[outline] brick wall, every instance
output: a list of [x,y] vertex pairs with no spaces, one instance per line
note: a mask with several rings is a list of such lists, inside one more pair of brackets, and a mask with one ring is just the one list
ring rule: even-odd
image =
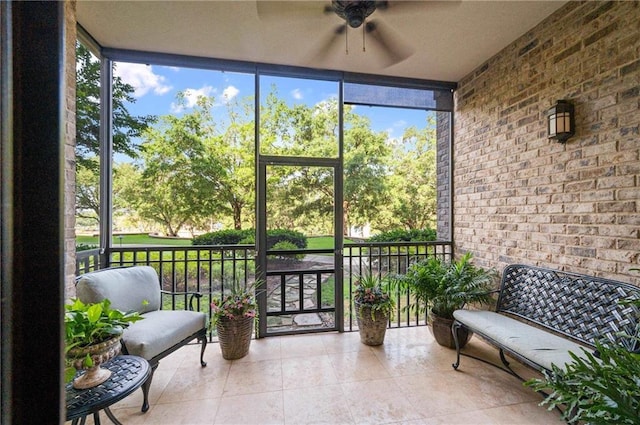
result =
[[65,8],[65,84],[65,124],[65,164],[64,207],[65,215],[64,219],[65,277],[65,292],[67,297],[75,296],[75,181],[75,141],[76,131],[75,127],[76,119],[76,84],[75,61],[76,25],[75,11],[76,1],[65,1]]
[[[472,251],[478,264],[502,269],[508,263],[525,263],[602,276],[640,284],[640,274],[628,270],[640,266],[640,3],[636,2],[570,2],[463,79],[456,93],[454,163],[454,238],[457,252]],[[549,141],[546,136],[546,112],[557,99],[568,99],[575,105],[576,135],[565,144]]]
[[447,112],[437,112],[436,115],[437,130],[436,128],[437,150],[437,216],[437,221],[436,228],[438,240],[451,241],[451,211],[450,188],[451,184],[450,167],[450,159],[451,113]]

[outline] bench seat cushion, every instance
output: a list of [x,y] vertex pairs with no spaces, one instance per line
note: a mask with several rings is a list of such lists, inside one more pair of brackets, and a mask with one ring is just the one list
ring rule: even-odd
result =
[[206,327],[206,315],[200,312],[186,311],[159,310],[143,314],[144,319],[131,324],[123,333],[123,341],[129,354],[137,355],[149,360],[164,351],[172,347],[177,343],[201,330]]
[[454,314],[454,318],[471,330],[482,336],[486,336],[501,346],[518,354],[532,362],[550,371],[553,363],[561,368],[572,361],[569,350],[580,357],[584,357],[583,346],[567,339],[501,314],[489,311],[475,310],[456,310]]

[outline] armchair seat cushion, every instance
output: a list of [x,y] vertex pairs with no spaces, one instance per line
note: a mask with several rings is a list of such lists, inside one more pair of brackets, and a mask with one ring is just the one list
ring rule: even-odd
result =
[[[151,375],[143,385],[143,398],[142,413],[149,409],[148,396],[154,371],[162,358],[195,339],[201,342],[200,360],[201,366],[205,367],[204,354],[207,343],[207,324],[206,315],[201,312],[178,310],[161,310],[161,300],[162,294],[159,276],[152,266],[132,266],[97,270],[78,277],[76,287],[76,295],[83,303],[97,303],[108,297],[112,308],[125,311],[137,311],[144,319],[133,323],[123,332],[122,341],[126,353],[139,356],[149,361],[152,369]],[[200,294],[191,293],[193,297]]]
[[143,314],[144,319],[132,324],[124,331],[122,340],[129,354],[136,355],[149,360],[183,340],[206,328],[206,315],[200,312],[186,311],[159,310]]

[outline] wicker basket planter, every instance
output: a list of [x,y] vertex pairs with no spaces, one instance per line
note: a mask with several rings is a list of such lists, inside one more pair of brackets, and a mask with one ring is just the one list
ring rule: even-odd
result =
[[385,314],[379,311],[375,312],[374,316],[372,319],[371,307],[363,306],[356,302],[355,304],[357,321],[361,342],[366,345],[375,346],[383,344],[389,318],[389,314]]
[[222,353],[223,358],[227,360],[232,360],[239,359],[247,355],[249,350],[254,326],[254,317],[244,317],[236,319],[230,319],[226,317],[221,317],[216,324],[219,343]]

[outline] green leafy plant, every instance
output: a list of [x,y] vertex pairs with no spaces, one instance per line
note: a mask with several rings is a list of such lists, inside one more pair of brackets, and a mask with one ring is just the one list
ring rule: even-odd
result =
[[[305,253],[300,253],[296,254],[285,254],[269,255],[268,257],[273,259],[277,259],[295,261],[301,261],[305,257]],[[297,250],[300,248],[292,243],[284,240],[279,242],[269,249],[276,250]]]
[[427,229],[411,229],[413,230],[398,229],[387,231],[373,236],[368,239],[369,242],[391,242],[414,241],[434,241],[438,238],[435,229],[425,228]]
[[491,292],[494,288],[497,277],[495,270],[488,270],[471,264],[472,253],[466,253],[457,261],[447,262],[437,258],[429,258],[421,261],[409,267],[406,274],[400,278],[398,282],[402,288],[411,292],[413,301],[403,308],[421,312],[430,311],[435,315],[449,319],[453,319],[453,312],[471,303],[486,304],[492,301]]
[[[72,349],[78,347],[84,347],[99,343],[120,335],[130,324],[144,318],[137,312],[124,312],[110,307],[111,303],[108,298],[99,303],[84,303],[78,299],[71,299],[71,303],[65,304],[65,355]],[[68,363],[65,368],[65,377],[68,381],[73,377],[74,369]],[[91,357],[87,355],[84,362],[86,367],[92,367]]]
[[77,243],[76,246],[76,251],[78,252],[88,250],[97,249],[98,247],[99,246],[95,244],[81,243]]
[[78,299],[72,299],[70,304],[65,305],[65,342],[67,350],[78,346],[82,347],[105,341],[115,336],[121,335],[124,329],[134,322],[144,318],[137,312],[124,312],[110,307],[111,301],[105,298],[101,303],[85,304]]
[[[551,391],[541,405],[549,405],[549,410],[564,405],[562,416],[568,423],[585,422],[591,424],[637,424],[640,417],[640,353],[630,352],[625,347],[596,342],[597,355],[584,349],[584,358],[571,353],[572,361],[563,368],[553,365],[552,372],[544,372],[544,379],[531,379],[524,384],[538,391]],[[637,326],[636,335],[624,335],[636,341],[636,347],[640,347],[640,325]],[[640,307],[640,299],[626,302]]]
[[[227,229],[219,231],[206,233],[192,239],[192,245],[220,245],[251,244],[255,244],[255,229],[245,229],[241,230],[231,229]],[[288,242],[294,245],[299,249],[303,249],[307,247],[307,237],[303,234],[296,231],[284,229],[271,229],[267,231],[267,249],[274,249],[273,247],[280,242]]]
[[376,313],[380,313],[386,317],[395,309],[395,302],[390,295],[390,288],[392,279],[388,276],[381,277],[373,274],[364,274],[356,278],[354,292],[354,302],[359,308],[358,314],[362,315],[365,308],[370,308],[371,313],[371,317],[374,321]]
[[306,236],[300,232],[295,231],[286,229],[271,229],[267,231],[267,249],[274,249],[275,245],[281,242],[288,242],[294,245],[299,249],[303,249],[307,247],[308,243]]
[[193,238],[191,243],[194,245],[233,245],[241,243],[242,241],[253,237],[255,230],[251,229],[240,230],[232,229],[227,229],[214,232],[206,233]]
[[212,309],[210,326],[215,329],[215,326],[222,317],[230,320],[249,317],[257,317],[257,306],[255,296],[255,288],[259,285],[259,281],[251,284],[245,284],[234,280],[230,289],[230,293],[226,295],[213,298],[210,304]]

